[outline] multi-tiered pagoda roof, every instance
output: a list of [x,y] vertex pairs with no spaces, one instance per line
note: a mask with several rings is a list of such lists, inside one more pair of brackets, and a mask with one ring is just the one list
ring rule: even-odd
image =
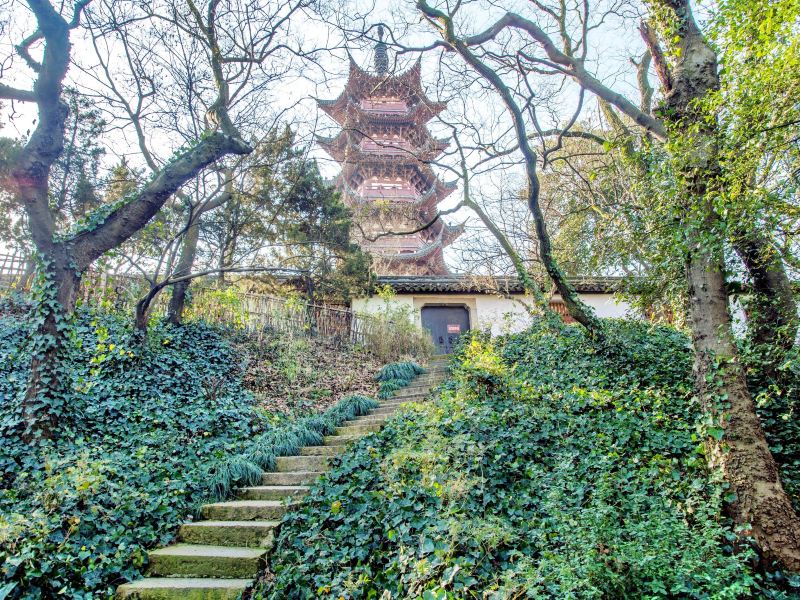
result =
[[375,269],[379,275],[445,275],[449,273],[444,261],[443,249],[461,233],[462,226],[449,226],[439,218],[437,205],[456,189],[456,184],[441,181],[430,166],[449,144],[432,136],[426,124],[446,108],[446,103],[430,101],[422,89],[420,60],[404,72],[394,75],[388,73],[388,58],[382,40],[375,49],[375,74],[364,70],[351,59],[348,81],[342,93],[335,100],[318,100],[319,107],[341,127],[337,135],[329,138],[319,137],[317,142],[342,167],[336,183],[348,205],[355,211],[356,240],[375,257]]

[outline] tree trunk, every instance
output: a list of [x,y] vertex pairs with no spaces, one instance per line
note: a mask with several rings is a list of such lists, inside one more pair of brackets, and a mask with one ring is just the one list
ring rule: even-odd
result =
[[555,326],[563,323],[560,317],[550,309],[548,300],[544,295],[539,285],[534,282],[518,253],[502,230],[493,222],[480,205],[466,197],[462,203],[478,215],[482,222],[493,235],[511,260],[526,293],[530,294],[534,301],[534,305],[543,316],[548,325]]
[[791,349],[794,345],[798,329],[798,321],[797,306],[789,279],[780,256],[764,232],[754,227],[751,230],[736,236],[733,241],[734,248],[746,267],[751,278],[753,287],[753,295],[747,321],[751,340],[758,346],[778,350],[775,360],[780,361],[783,351]]
[[136,332],[135,336],[137,340],[142,341],[147,330],[150,310],[150,303],[153,297],[149,292],[148,295],[138,301],[137,301],[134,312],[134,323]]
[[687,268],[693,340],[695,351],[695,383],[706,412],[725,433],[721,441],[711,436],[708,441],[710,466],[721,470],[736,498],[728,507],[738,524],[751,526],[749,533],[757,541],[767,559],[776,559],[787,569],[796,572],[800,571],[800,522],[781,484],[778,469],[767,443],[747,385],[743,368],[737,356],[737,349],[733,339],[721,249],[712,254],[697,243],[690,253]]
[[723,436],[709,435],[706,441],[710,466],[721,470],[736,496],[727,507],[737,523],[747,527],[768,560],[775,560],[788,570],[800,573],[800,522],[781,484],[776,464],[771,454],[748,387],[733,335],[724,268],[723,227],[712,202],[720,171],[716,122],[705,114],[700,101],[709,93],[720,88],[716,55],[695,23],[688,0],[658,0],[656,6],[661,9],[662,26],[677,58],[672,76],[672,87],[665,96],[665,112],[672,138],[672,157],[686,203],[683,226],[687,236],[686,274],[689,294],[689,311],[695,355],[694,369],[696,390],[706,413],[723,432]]
[[39,438],[49,439],[53,436],[59,419],[68,410],[66,394],[69,384],[68,373],[62,372],[63,354],[66,344],[66,325],[74,309],[81,275],[71,266],[68,254],[62,245],[54,245],[46,255],[50,259],[41,268],[40,282],[36,286],[41,297],[37,304],[35,318],[39,324],[32,338],[32,356],[30,372],[22,409],[25,428],[23,436],[30,443]]
[[[199,238],[199,219],[194,219],[187,231],[184,239],[178,264],[174,274],[175,277],[182,277],[190,274],[194,264]],[[168,319],[171,324],[178,325],[181,323],[185,305],[187,291],[190,285],[190,280],[188,279],[175,283],[172,287],[172,295],[170,299],[168,310]]]
[[167,284],[163,282],[156,285],[153,285],[146,295],[137,301],[134,312],[135,335],[135,339],[141,342],[144,341],[149,319],[151,312],[152,302]]

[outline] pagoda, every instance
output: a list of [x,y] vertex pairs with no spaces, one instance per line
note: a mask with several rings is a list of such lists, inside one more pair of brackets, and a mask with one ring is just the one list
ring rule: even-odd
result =
[[421,64],[419,60],[408,70],[399,74],[389,74],[387,46],[383,41],[383,28],[379,26],[374,61],[374,74],[362,69],[351,58],[348,81],[342,93],[335,100],[318,100],[318,106],[342,128],[336,136],[329,138],[317,137],[318,143],[342,168],[334,183],[354,215],[354,240],[373,255],[375,272],[379,275],[442,276],[449,274],[442,250],[462,232],[464,226],[450,226],[437,217],[439,203],[455,190],[457,184],[442,182],[429,165],[448,147],[448,142],[433,137],[426,124],[446,108],[446,103],[431,101],[423,92],[421,82]]

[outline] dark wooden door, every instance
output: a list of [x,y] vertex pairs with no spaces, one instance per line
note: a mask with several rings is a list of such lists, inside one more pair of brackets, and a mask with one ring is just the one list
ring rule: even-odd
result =
[[461,306],[427,306],[422,308],[421,317],[423,327],[429,330],[436,348],[437,354],[447,354],[451,353],[458,337],[470,327],[468,310]]

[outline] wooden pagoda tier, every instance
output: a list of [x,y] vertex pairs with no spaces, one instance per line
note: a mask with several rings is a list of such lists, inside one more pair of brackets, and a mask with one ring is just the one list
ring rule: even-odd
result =
[[431,101],[422,90],[420,60],[404,73],[387,75],[384,46],[383,63],[379,63],[376,46],[376,74],[369,73],[351,60],[348,81],[341,95],[333,100],[318,100],[319,107],[342,127],[336,136],[317,138],[318,143],[342,168],[335,182],[345,201],[354,212],[356,241],[373,255],[378,275],[442,276],[449,274],[442,250],[463,232],[463,225],[451,226],[436,218],[438,204],[456,189],[456,184],[441,181],[429,165],[447,149],[448,142],[434,138],[425,124],[446,108],[445,103]]

